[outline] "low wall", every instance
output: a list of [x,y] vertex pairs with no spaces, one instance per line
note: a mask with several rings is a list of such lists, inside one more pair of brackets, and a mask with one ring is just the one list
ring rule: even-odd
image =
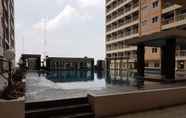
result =
[[184,104],[186,103],[186,87],[181,87],[179,88],[161,89],[151,90],[137,91],[121,94],[113,95],[97,96],[93,94],[88,95],[89,101],[89,102],[91,105],[94,112],[95,112],[96,118],[105,117],[110,116],[119,115],[132,112],[138,112],[152,109],[171,106],[173,105]]
[[14,100],[12,101],[0,100],[0,117],[3,118],[24,118],[24,101],[22,100]]

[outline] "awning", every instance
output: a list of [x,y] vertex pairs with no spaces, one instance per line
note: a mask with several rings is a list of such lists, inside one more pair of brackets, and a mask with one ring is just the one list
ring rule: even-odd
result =
[[176,39],[177,46],[178,45],[185,48],[186,50],[186,30],[178,30],[174,29],[176,30],[171,30],[163,31],[156,33],[154,33],[150,35],[143,35],[145,36],[135,38],[128,40],[125,41],[126,45],[130,45],[135,46],[141,43],[145,45],[145,46],[156,47],[160,47],[164,45],[165,45],[166,41],[171,39],[174,38]]

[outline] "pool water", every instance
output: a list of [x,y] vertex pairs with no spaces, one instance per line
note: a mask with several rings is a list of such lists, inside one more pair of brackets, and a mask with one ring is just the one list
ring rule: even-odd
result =
[[107,77],[105,77],[105,72],[101,72],[81,71],[57,71],[55,72],[50,72],[46,74],[36,73],[28,73],[26,77],[26,99],[29,101],[55,99],[84,96],[86,96],[88,92],[93,91],[101,91],[108,90],[108,89],[112,90],[113,86],[117,88],[122,87],[120,88],[125,89],[125,87],[131,86],[140,87],[138,84],[140,82],[135,80],[135,72],[128,72],[124,71],[119,73],[117,73],[117,71],[110,72],[110,74],[107,74]]

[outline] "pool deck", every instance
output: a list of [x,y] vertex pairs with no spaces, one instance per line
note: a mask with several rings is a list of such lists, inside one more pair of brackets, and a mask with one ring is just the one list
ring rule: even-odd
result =
[[111,118],[179,118],[177,117],[182,118],[186,118],[186,112],[185,114],[186,108],[186,104],[184,105],[182,105],[171,107],[159,109],[147,111],[144,112],[134,113],[123,115],[112,117],[108,117]]
[[[34,79],[29,75],[27,76],[26,89],[26,102],[46,101],[50,100],[61,99],[77,98],[82,97],[86,97],[88,93],[96,96],[102,96],[106,95],[119,94],[137,91],[139,92],[140,91],[148,90],[161,89],[172,88],[186,86],[186,82],[169,84],[165,84],[157,82],[153,82],[145,81],[143,87],[130,86],[124,85],[126,86],[112,85],[105,85],[105,87],[101,87],[94,90],[95,89],[66,89],[58,88],[56,84],[57,83],[55,83],[48,81],[46,81],[50,83],[45,83],[45,85],[37,86],[39,85],[34,85],[34,83],[32,83],[32,79]],[[37,73],[32,74],[32,76],[34,76],[41,79],[45,79],[43,78],[38,76]],[[33,89],[30,89],[31,88]]]

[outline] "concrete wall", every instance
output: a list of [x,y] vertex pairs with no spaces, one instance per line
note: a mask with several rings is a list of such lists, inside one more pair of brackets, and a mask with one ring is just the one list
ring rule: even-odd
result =
[[160,48],[157,48],[157,53],[152,53],[153,47],[146,47],[145,50],[145,60],[148,61],[159,61],[160,59]]
[[[153,8],[153,2],[154,4],[155,0],[141,0],[141,35],[148,35],[155,32],[160,32],[161,28],[161,0],[159,0],[158,5],[157,7]],[[152,20],[155,17],[158,16],[159,18],[158,17],[158,22],[153,23]]]
[[3,118],[24,118],[24,102],[23,100],[17,101],[10,101],[0,100],[0,117]]
[[139,91],[122,94],[116,95],[107,95],[103,96],[89,95],[89,101],[92,106],[93,111],[94,110],[96,117],[97,118],[110,116],[119,115],[132,112],[137,112],[146,110],[174,105],[186,103],[186,87],[181,87],[183,88],[175,88],[159,90],[153,90]]

